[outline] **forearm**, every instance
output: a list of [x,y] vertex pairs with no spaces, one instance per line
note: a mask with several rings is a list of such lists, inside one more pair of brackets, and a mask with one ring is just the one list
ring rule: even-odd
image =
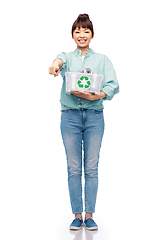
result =
[[59,68],[61,68],[63,64],[62,60],[61,59],[57,59],[51,64],[54,65],[58,65]]

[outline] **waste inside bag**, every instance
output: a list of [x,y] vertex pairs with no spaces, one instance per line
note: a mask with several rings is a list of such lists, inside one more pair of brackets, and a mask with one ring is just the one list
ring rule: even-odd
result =
[[66,93],[70,95],[71,91],[80,91],[89,92],[93,94],[100,94],[101,84],[103,79],[103,75],[94,73],[92,75],[91,69],[87,68],[80,73],[72,72],[67,72],[65,73],[66,81]]

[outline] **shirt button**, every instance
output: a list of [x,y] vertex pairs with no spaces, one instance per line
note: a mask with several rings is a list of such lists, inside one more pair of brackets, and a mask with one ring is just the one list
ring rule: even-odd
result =
[[77,99],[80,101],[80,98]]

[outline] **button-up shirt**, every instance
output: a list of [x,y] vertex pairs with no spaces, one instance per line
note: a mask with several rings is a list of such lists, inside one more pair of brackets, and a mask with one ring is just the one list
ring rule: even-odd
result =
[[[119,86],[114,68],[111,61],[110,60],[107,56],[102,54],[96,53],[91,49],[86,51],[86,54],[82,62],[82,60],[81,51],[77,49],[73,52],[67,53],[63,52],[56,57],[56,59],[61,59],[63,63],[62,67],[60,69],[60,73],[63,79],[63,83],[61,91],[61,95],[60,99],[61,105],[61,110],[74,109],[92,109],[96,110],[99,109],[103,109],[103,100],[111,100],[115,94],[119,93]],[[92,71],[92,73],[102,74],[104,76],[103,79],[101,86],[101,91],[102,91],[106,94],[105,98],[92,101],[81,98],[78,97],[73,94],[66,94],[66,85],[65,72],[80,72],[87,68],[90,68]]]

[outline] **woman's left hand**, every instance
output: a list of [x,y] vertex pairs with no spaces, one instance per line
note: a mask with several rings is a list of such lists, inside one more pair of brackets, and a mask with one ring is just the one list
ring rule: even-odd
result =
[[106,94],[105,93],[101,91],[100,94],[97,94],[93,95],[89,92],[75,91],[71,91],[71,93],[80,98],[82,98],[86,99],[90,101],[93,101],[101,98],[105,98],[106,96]]

